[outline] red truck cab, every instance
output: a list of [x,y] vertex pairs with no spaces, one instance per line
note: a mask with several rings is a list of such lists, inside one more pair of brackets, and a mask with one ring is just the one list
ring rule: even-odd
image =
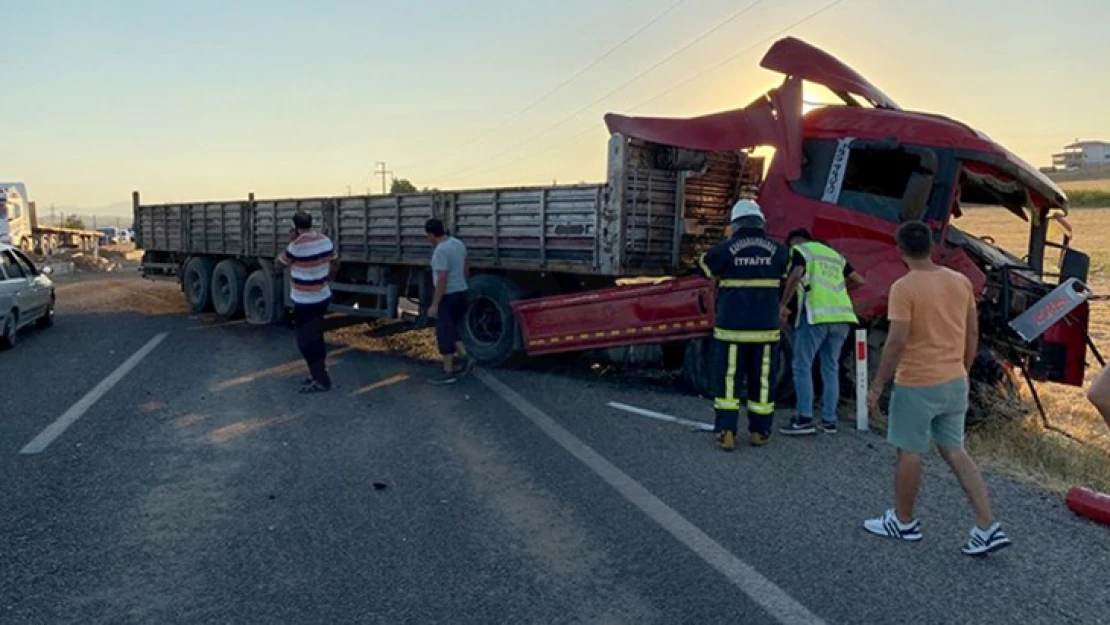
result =
[[[1063,242],[1048,241],[1050,222],[1066,214],[1066,195],[1049,178],[1008,150],[967,125],[942,116],[904,110],[856,72],[828,54],[795,38],[777,41],[764,58],[761,66],[785,74],[784,83],[744,108],[688,119],[605,116],[611,134],[660,146],[712,153],[736,153],[769,146],[776,150],[758,194],[771,237],[782,240],[795,228],[805,228],[843,253],[868,282],[852,294],[862,326],[873,329],[874,347],[881,346],[889,286],[908,271],[896,250],[894,231],[906,220],[923,220],[935,229],[936,261],[969,277],[980,301],[983,370],[996,370],[1001,365],[1017,365],[1038,379],[1081,385],[1087,344],[1087,305],[1081,305],[1035,342],[1022,341],[1006,324],[1048,294],[1063,277],[1086,281],[1089,259]],[[642,327],[672,328],[677,320],[685,331],[649,337],[641,335],[626,342],[687,338],[712,320],[712,303],[705,303],[707,290],[688,279],[677,284],[576,297],[605,311],[593,324],[589,314],[567,316],[561,302],[522,302],[517,309],[524,334],[539,324],[530,315],[569,319],[581,330],[575,349],[589,348],[595,335],[598,345],[614,346],[622,329],[612,321],[626,315]],[[1030,225],[1029,245],[1022,259],[951,224],[967,205],[1002,206]],[[802,81],[822,84],[843,100],[843,106],[827,106],[803,114]],[[1056,273],[1045,270],[1046,249],[1062,250]]]

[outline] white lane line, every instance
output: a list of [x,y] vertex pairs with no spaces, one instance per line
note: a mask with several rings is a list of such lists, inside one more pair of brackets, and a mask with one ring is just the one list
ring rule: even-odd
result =
[[706,431],[712,431],[714,426],[708,423],[685,419],[617,402],[609,402],[607,406],[623,411],[667,422],[675,423],[681,425],[695,428]]
[[167,333],[163,332],[155,336],[85,395],[68,409],[55,421],[48,426],[21,450],[19,454],[37,454],[43,451],[69,427],[87,412],[94,404],[117,384],[166,338]]
[[779,622],[785,624],[823,624],[822,620],[776,585],[718,543],[641,485],[587,445],[530,402],[488,372],[479,370],[474,373],[484,384],[521,413],[568,452],[589,468],[650,518],[723,575]]

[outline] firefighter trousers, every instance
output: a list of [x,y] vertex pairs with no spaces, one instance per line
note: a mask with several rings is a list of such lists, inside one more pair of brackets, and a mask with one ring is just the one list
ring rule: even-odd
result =
[[777,373],[777,357],[778,343],[732,343],[715,339],[713,347],[712,373],[714,384],[715,432],[726,430],[736,433],[738,428],[739,414],[742,404],[746,401],[749,431],[770,435],[775,408],[774,397],[774,384]]

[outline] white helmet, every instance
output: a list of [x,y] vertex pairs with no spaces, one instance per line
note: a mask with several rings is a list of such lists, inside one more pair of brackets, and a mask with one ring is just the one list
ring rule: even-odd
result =
[[732,209],[730,222],[734,222],[745,217],[755,217],[765,222],[765,218],[758,203],[752,200],[746,199],[741,199],[735,203]]

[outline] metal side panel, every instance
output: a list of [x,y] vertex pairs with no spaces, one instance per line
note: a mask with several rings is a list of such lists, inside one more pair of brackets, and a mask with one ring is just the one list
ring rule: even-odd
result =
[[467,191],[451,193],[446,203],[451,209],[450,220],[454,225],[454,234],[466,243],[471,262],[476,266],[531,265],[538,269],[552,267],[576,267],[584,273],[596,272],[599,214],[604,208],[604,185],[597,184]]
[[606,275],[619,275],[623,266],[623,246],[624,236],[623,219],[626,190],[625,185],[625,174],[627,167],[627,150],[628,142],[626,138],[618,134],[611,136],[608,147],[607,184],[605,198],[598,222],[598,243],[595,264],[597,272]]
[[305,210],[312,216],[314,225],[319,224],[325,234],[331,235],[325,208],[330,205],[331,198],[308,198],[304,199],[266,200],[256,202],[252,222],[252,243],[251,248],[256,256],[274,258],[283,251],[289,242],[289,233],[292,227],[292,219],[297,210]]
[[181,206],[174,205],[139,205],[136,209],[136,226],[139,231],[139,236],[145,250],[154,251],[181,252],[185,250],[185,246]]
[[189,228],[188,237],[188,251],[196,253],[239,255],[245,252],[243,232],[243,216],[244,202],[240,201],[226,202],[194,203],[186,205],[182,208],[187,212]]
[[526,351],[531,355],[597,349],[626,345],[678,341],[703,337],[711,333],[714,322],[715,288],[712,282],[699,278],[685,278],[650,284],[618,287],[576,294],[517,301],[512,304]]

